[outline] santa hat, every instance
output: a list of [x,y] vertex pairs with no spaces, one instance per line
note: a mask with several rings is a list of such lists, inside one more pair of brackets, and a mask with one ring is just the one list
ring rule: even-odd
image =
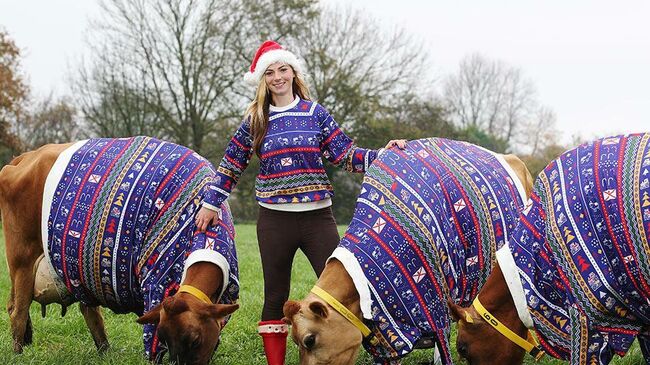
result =
[[295,72],[302,73],[303,68],[299,59],[291,52],[285,49],[279,44],[273,41],[268,40],[263,43],[256,52],[250,67],[250,70],[244,76],[244,80],[249,84],[254,86],[258,84],[267,68],[272,64],[278,62],[282,62],[291,65]]

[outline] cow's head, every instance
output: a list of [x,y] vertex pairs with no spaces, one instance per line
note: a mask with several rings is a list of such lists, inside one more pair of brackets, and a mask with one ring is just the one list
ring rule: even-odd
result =
[[[518,346],[499,333],[479,315],[473,307],[463,308],[448,300],[448,304],[453,318],[457,323],[457,335],[456,346],[459,356],[467,360],[468,364],[475,365],[522,364],[525,353],[523,349]],[[525,334],[527,330],[522,325],[517,331],[520,336]],[[503,319],[502,323],[516,322]]]
[[299,302],[295,301],[289,301],[285,303],[283,310],[285,316],[284,321],[291,325],[291,336],[293,340],[299,347],[300,365],[351,365],[355,363],[362,341],[362,333],[344,317],[319,298],[310,295],[304,300]]
[[151,323],[157,325],[157,335],[160,343],[166,345],[171,361],[181,364],[208,364],[218,345],[223,319],[239,308],[238,304],[227,305],[221,304],[207,304],[189,295],[180,293],[165,299],[162,303],[139,318],[137,322],[141,324]]

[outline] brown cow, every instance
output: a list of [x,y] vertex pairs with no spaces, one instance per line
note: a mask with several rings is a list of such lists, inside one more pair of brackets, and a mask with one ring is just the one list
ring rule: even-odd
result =
[[[236,298],[238,290],[236,260],[212,247],[222,244],[227,255],[234,252],[234,231],[229,209],[225,205],[218,225],[210,227],[206,233],[194,232],[194,216],[205,187],[211,183],[213,168],[206,160],[184,147],[146,137],[124,139],[93,139],[72,144],[47,145],[18,157],[0,170],[0,205],[11,285],[7,309],[10,317],[14,351],[19,354],[32,340],[32,329],[29,311],[30,301],[35,300],[44,305],[56,302],[65,306],[80,300],[80,308],[98,350],[103,352],[109,346],[99,305],[105,306],[119,313],[132,312],[143,314],[137,321],[145,325],[145,349],[151,359],[160,360],[164,350],[156,345],[163,344],[169,351],[171,359],[182,363],[207,364],[217,346],[224,319],[238,308],[238,304],[221,304],[224,297]],[[97,287],[82,262],[78,263],[81,279],[54,275],[62,273],[51,263],[59,262],[70,276],[74,268],[70,263],[71,254],[61,263],[61,253],[74,248],[75,238],[80,242],[108,243],[121,250],[114,257],[125,259],[121,252],[133,253],[133,267],[124,264],[113,277],[121,288],[139,282],[140,287],[126,294],[106,285],[105,276],[96,276]],[[102,237],[90,234],[84,238],[73,225],[83,221],[86,216],[111,209],[106,223],[122,218],[120,223],[133,228],[123,232],[121,241],[107,233]],[[61,178],[54,202],[75,198],[75,204],[55,210],[53,202],[51,211],[42,212],[45,191],[57,163],[64,167],[71,161]],[[89,188],[96,189],[98,197],[107,191],[127,192],[119,200],[120,207],[127,207],[130,201],[137,202],[139,208],[132,214],[123,213],[114,206],[97,198],[90,200]],[[111,260],[103,260],[111,253],[106,246],[96,246],[102,248],[102,257],[96,256],[97,267],[108,270]],[[210,257],[219,256],[222,262],[190,255],[185,269],[183,263],[190,249]],[[164,254],[180,259],[175,266],[162,266]],[[191,246],[211,239],[211,252],[207,248]],[[127,173],[137,170],[150,177],[147,181],[139,175]],[[164,235],[156,235],[157,227],[168,227]],[[174,233],[175,247],[165,247]],[[67,245],[64,250],[54,251],[62,242]],[[150,190],[134,190],[149,183]],[[65,198],[60,194],[62,185],[67,187]],[[71,217],[59,224],[55,217]],[[71,165],[79,168],[68,176]],[[51,250],[43,259],[44,247]],[[87,228],[96,229],[98,224],[89,224]],[[91,158],[81,164],[79,158]],[[119,163],[115,166],[109,163],[111,159]],[[155,276],[161,270],[168,274]],[[129,250],[125,245],[138,245]],[[96,183],[89,187],[86,180]],[[174,181],[180,185],[166,185]],[[193,175],[182,175],[192,170]],[[156,203],[168,200],[166,205]],[[118,178],[110,177],[119,172]]]
[[[532,179],[524,164],[514,155],[497,155],[467,143],[434,138],[427,140],[411,141],[405,150],[389,150],[381,154],[366,173],[352,223],[341,243],[330,259],[311,293],[301,301],[288,301],[284,307],[285,320],[292,325],[291,336],[299,347],[301,364],[351,365],[355,363],[362,342],[377,362],[395,361],[415,348],[431,347],[432,341],[437,343],[443,362],[450,363],[451,359],[447,340],[450,324],[445,297],[460,302],[470,302],[487,277],[496,246],[504,241],[503,235],[516,223],[517,212],[523,205],[523,199],[530,194]],[[475,228],[466,226],[460,214],[467,214],[470,209],[477,219],[503,219],[503,230],[490,231],[494,224],[484,223]],[[337,310],[318,288],[329,294],[357,318],[363,318],[369,328],[354,324]],[[481,201],[495,202],[498,196],[508,196],[499,203],[484,205]],[[479,259],[469,255],[483,249],[484,259]],[[480,178],[490,175],[492,190]],[[468,210],[465,201],[475,201],[477,205]],[[449,265],[455,265],[457,276],[452,277]],[[428,289],[419,285],[430,279]],[[446,232],[445,238],[436,236],[436,232]],[[405,324],[409,327],[400,328],[393,323]],[[401,321],[410,317],[414,324]],[[451,255],[462,256],[460,260],[452,259]],[[518,184],[520,189],[507,189]],[[364,338],[363,331],[372,333]],[[464,275],[467,281],[461,284]]]

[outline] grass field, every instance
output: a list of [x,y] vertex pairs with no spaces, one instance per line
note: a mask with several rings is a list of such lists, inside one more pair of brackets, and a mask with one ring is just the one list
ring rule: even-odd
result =
[[[25,348],[24,354],[14,355],[12,351],[9,320],[4,306],[9,294],[10,282],[6,264],[0,264],[0,298],[3,308],[0,315],[0,365],[23,364],[144,364],[141,326],[135,322],[136,315],[116,315],[108,310],[104,311],[108,336],[111,344],[110,350],[103,356],[98,355],[90,335],[76,305],[69,308],[67,315],[61,318],[59,305],[52,305],[48,308],[46,318],[41,318],[39,305],[35,303],[30,307],[34,330],[34,344]],[[222,334],[222,343],[212,362],[214,364],[266,364],[264,357],[260,338],[256,332],[256,325],[260,314],[263,301],[263,285],[260,260],[257,247],[254,225],[238,225],[236,241],[239,258],[241,287],[240,298],[241,308],[235,312],[232,319]],[[293,266],[291,299],[300,299],[307,293],[315,281],[315,277],[305,257],[299,253]],[[420,364],[431,359],[433,353],[429,350],[418,350],[404,359],[403,364],[408,365]],[[612,364],[637,365],[644,364],[637,344],[624,359],[616,359]],[[287,364],[298,364],[298,357],[296,347],[292,342],[288,346]],[[372,364],[371,359],[362,349],[358,364]],[[0,260],[5,263],[4,240],[0,230]],[[561,362],[545,358],[540,364],[560,364]],[[526,364],[533,364],[532,358],[527,357]]]

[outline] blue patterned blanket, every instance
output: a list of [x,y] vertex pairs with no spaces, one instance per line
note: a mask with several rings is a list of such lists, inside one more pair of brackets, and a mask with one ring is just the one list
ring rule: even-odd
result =
[[[140,314],[151,309],[177,290],[187,266],[198,261],[211,261],[220,266],[224,273],[224,289],[220,298],[220,303],[232,303],[237,300],[239,288],[237,259],[234,242],[234,227],[227,203],[222,206],[220,222],[205,233],[195,232],[194,215],[214,176],[214,169],[208,161],[185,147],[147,137],[113,139],[94,139],[78,142],[60,155],[47,178],[43,206],[43,241],[46,258],[68,292],[84,304],[105,306],[116,312],[133,312]],[[143,338],[147,355],[152,359],[158,351],[154,325],[145,325]]]
[[391,149],[381,154],[367,170],[351,224],[333,256],[342,262],[351,276],[360,295],[363,315],[380,342],[378,346],[364,345],[379,364],[397,363],[398,359],[412,351],[416,342],[422,338],[433,338],[439,346],[444,363],[452,364],[449,344],[450,322],[446,301],[447,297],[462,305],[469,305],[487,279],[497,249],[507,241],[510,230],[514,228],[525,194],[519,181],[502,157],[471,144],[437,138],[410,141],[405,150]]
[[614,353],[621,355],[626,353],[637,335],[647,362],[650,363],[650,241],[650,134],[635,134],[606,138],[585,144],[567,152],[547,166],[537,179],[533,195],[521,218],[521,223],[514,231],[508,244],[512,256],[503,256],[499,251],[499,263],[506,275],[510,266],[516,265],[513,275],[520,277],[521,288],[511,288],[511,292],[520,292],[544,349],[557,358],[570,359],[571,364],[608,364]]

